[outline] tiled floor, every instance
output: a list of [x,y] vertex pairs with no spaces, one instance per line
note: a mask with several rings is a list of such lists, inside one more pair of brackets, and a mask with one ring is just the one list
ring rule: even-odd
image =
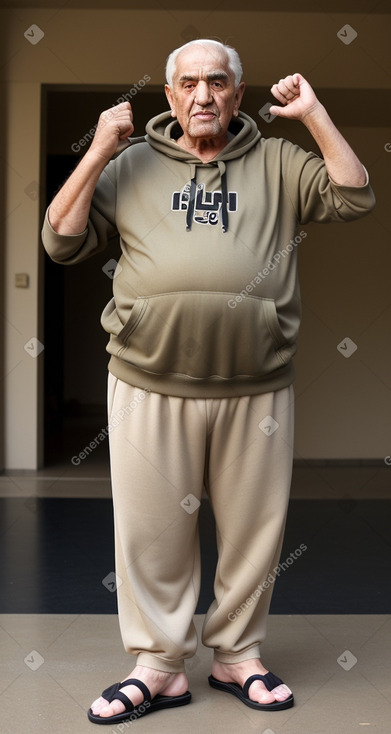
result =
[[[363,616],[270,616],[268,640],[264,645],[264,659],[267,665],[286,680],[294,691],[296,704],[292,709],[273,713],[261,713],[244,706],[234,697],[211,689],[207,683],[211,662],[211,652],[200,645],[196,656],[188,666],[189,686],[194,700],[188,707],[158,712],[130,724],[105,729],[117,733],[132,730],[149,734],[165,732],[187,734],[225,732],[229,734],[252,731],[267,734],[353,734],[363,731],[389,734],[391,718],[391,617],[383,615]],[[1,638],[2,660],[0,714],[2,734],[25,732],[33,734],[79,734],[95,731],[85,714],[90,702],[108,685],[127,675],[133,665],[122,649],[114,615],[92,616],[65,615],[33,616],[5,615],[1,620]],[[195,620],[199,632],[203,619],[199,615]]]
[[[388,734],[391,730],[391,614],[350,614],[272,614],[269,618],[269,632],[262,651],[264,663],[285,680],[294,691],[296,704],[293,709],[274,713],[260,713],[246,707],[233,697],[211,689],[207,682],[211,664],[211,652],[200,644],[196,655],[188,664],[189,687],[193,695],[191,706],[155,713],[128,725],[105,728],[116,734],[134,729],[140,732],[216,733],[259,732],[263,734],[353,734],[364,731]],[[132,669],[132,661],[123,651],[116,614],[9,614],[0,615],[0,733],[28,732],[32,734],[81,734],[95,730],[85,715],[90,703],[109,684],[123,678]],[[341,467],[302,465],[295,468],[291,497],[298,499],[338,500],[346,503],[347,512],[353,501],[390,499],[390,468],[378,466]],[[34,503],[37,497],[102,498],[111,496],[107,462],[96,460],[78,468],[66,463],[35,473],[16,473],[0,477],[0,497],[24,497],[27,502]],[[196,616],[199,639],[203,618],[201,614]],[[363,591],[357,587],[357,600]]]

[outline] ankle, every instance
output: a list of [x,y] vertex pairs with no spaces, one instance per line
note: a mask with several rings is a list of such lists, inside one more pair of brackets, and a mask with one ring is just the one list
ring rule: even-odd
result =
[[251,658],[253,659],[242,660],[231,663],[224,662],[214,659],[212,669],[212,671],[220,671],[229,675],[230,673],[250,675],[252,670],[253,673],[267,674],[268,670],[263,665],[260,658]]
[[147,679],[162,682],[169,681],[170,679],[176,673],[171,673],[146,666],[138,664],[136,664],[135,668],[134,668],[128,678],[141,678],[142,680]]

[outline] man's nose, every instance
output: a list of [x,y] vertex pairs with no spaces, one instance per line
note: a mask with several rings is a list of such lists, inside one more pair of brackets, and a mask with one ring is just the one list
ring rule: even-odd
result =
[[200,80],[197,85],[196,92],[194,100],[196,104],[200,106],[204,106],[208,104],[212,101],[212,97],[211,90],[208,83],[205,81]]

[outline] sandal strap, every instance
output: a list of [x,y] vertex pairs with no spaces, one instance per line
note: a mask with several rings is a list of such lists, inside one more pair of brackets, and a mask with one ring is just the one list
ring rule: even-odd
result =
[[138,679],[127,679],[127,680],[112,685],[103,691],[101,695],[105,699],[110,703],[116,699],[120,700],[126,707],[127,711],[131,711],[133,709],[128,707],[130,703],[133,708],[135,707],[126,694],[120,692],[122,688],[129,685],[133,685],[139,688],[143,694],[144,700],[151,701],[151,695],[149,689],[143,682]]
[[261,680],[266,686],[267,690],[271,691],[275,688],[283,683],[283,681],[271,672],[269,672],[265,675],[257,674],[249,677],[246,681],[243,687],[243,692],[246,697],[249,697],[249,689],[252,683],[256,680]]
[[144,698],[144,701],[151,701],[151,694],[147,686],[142,681],[138,679],[132,678],[133,679],[128,679],[121,683],[120,686],[121,690],[124,686],[133,685],[139,688],[143,694]]
[[113,700],[115,699],[120,701],[124,704],[125,708],[125,712],[123,713],[128,713],[134,711],[135,707],[133,703],[126,694],[125,694],[120,691],[118,691],[115,695]]

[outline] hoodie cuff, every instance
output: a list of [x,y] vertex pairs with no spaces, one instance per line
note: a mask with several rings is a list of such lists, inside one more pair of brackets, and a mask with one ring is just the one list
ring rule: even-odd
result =
[[49,213],[50,206],[49,205],[46,212],[45,219],[52,234],[58,236],[62,238],[64,237],[68,238],[69,237],[71,238],[84,236],[87,232],[87,226],[83,231],[83,232],[70,235],[67,235],[61,234],[55,231],[52,226],[50,222]]
[[340,184],[336,183],[329,175],[328,177],[330,181],[333,185],[334,186],[346,188],[357,188],[357,189],[366,187],[369,183],[369,175],[367,170],[363,164],[361,164],[366,176],[366,178],[365,183],[359,186],[348,185],[344,184]]
[[59,262],[64,261],[78,251],[85,241],[88,233],[88,227],[82,232],[77,234],[69,235],[60,234],[53,229],[49,219],[49,207],[46,212],[42,230],[42,241],[47,252],[52,259]]

